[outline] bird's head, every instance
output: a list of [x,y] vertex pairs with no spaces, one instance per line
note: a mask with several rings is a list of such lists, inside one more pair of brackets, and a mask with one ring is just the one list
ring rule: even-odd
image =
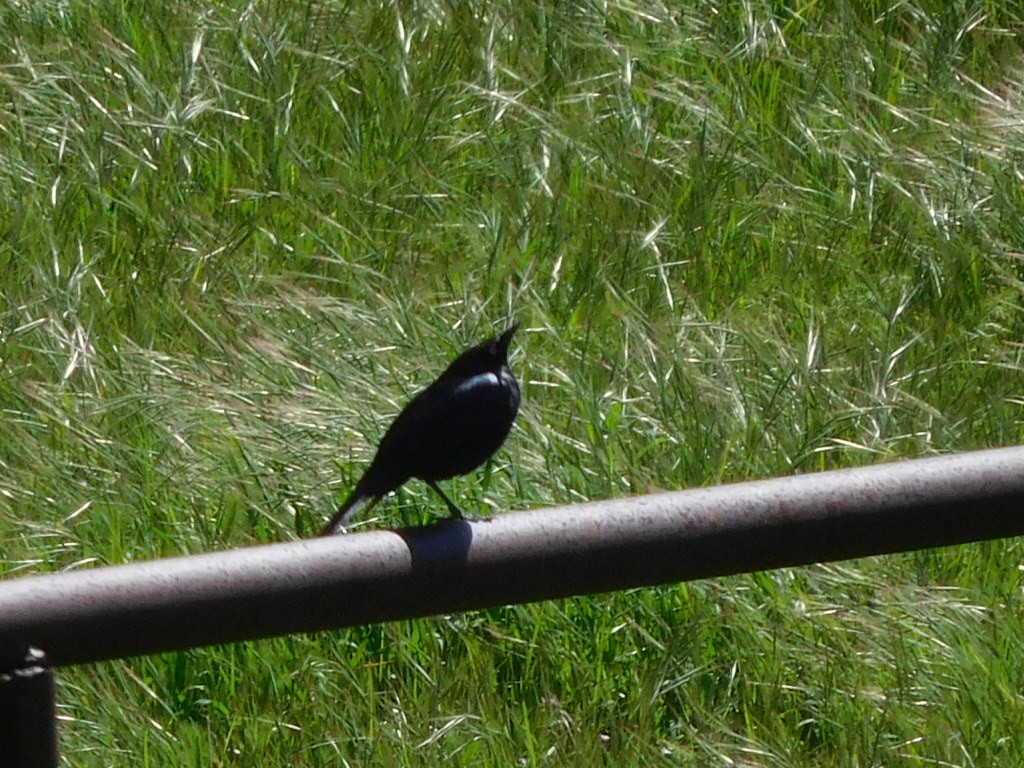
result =
[[447,373],[456,373],[462,375],[470,375],[483,372],[500,372],[501,368],[508,365],[509,347],[513,336],[518,328],[518,324],[514,324],[498,336],[475,346],[461,354],[449,367]]
[[515,323],[497,337],[488,343],[493,346],[493,354],[504,363],[507,363],[509,347],[513,336],[519,327],[517,322]]

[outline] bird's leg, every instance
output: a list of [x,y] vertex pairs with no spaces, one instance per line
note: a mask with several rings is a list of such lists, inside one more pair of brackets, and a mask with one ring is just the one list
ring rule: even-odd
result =
[[445,502],[450,512],[452,519],[459,520],[466,520],[467,516],[457,507],[433,480],[427,480],[426,482]]

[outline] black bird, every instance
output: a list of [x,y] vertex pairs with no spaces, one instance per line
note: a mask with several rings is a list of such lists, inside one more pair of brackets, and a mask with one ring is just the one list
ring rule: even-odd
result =
[[463,519],[463,514],[439,487],[437,481],[469,473],[490,458],[504,442],[509,433],[520,404],[520,389],[508,366],[508,346],[519,325],[514,325],[499,336],[467,350],[454,360],[435,382],[420,392],[408,403],[388,429],[380,443],[374,459],[349,496],[320,535],[324,536],[344,531],[345,523],[367,504],[373,505],[412,478],[420,478],[442,497],[454,519]]

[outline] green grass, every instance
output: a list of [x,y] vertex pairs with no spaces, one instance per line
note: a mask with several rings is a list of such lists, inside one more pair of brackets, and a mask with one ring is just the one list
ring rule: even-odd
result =
[[[363,468],[389,419],[456,351],[518,317],[514,362],[525,401],[515,433],[488,471],[452,484],[467,507],[492,512],[733,481],[1023,442],[1024,13],[1012,2],[602,4],[261,2],[83,3],[25,0],[0,6],[0,409],[0,573],[8,577],[290,539],[314,531]],[[1024,614],[1018,541],[999,542],[133,659],[60,671],[61,749],[68,766],[598,765],[705,766],[1018,766],[1024,763]],[[421,523],[445,512],[414,482],[366,525]]]

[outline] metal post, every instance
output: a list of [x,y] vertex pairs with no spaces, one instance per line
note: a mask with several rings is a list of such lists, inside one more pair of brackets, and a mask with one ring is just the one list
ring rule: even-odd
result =
[[6,768],[56,768],[58,761],[56,729],[55,685],[53,670],[48,664],[44,653],[37,648],[30,648],[20,666],[0,674],[0,762]]
[[739,484],[501,515],[485,522],[450,521],[426,528],[361,533],[115,566],[0,580],[0,669],[19,666],[29,647],[45,648],[49,665],[56,667],[169,650],[583,594],[1024,534],[1024,446]]

